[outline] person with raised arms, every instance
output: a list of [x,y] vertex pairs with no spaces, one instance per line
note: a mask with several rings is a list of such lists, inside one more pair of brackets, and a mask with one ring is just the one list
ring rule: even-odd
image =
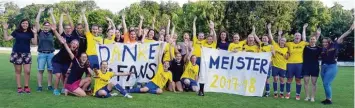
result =
[[[196,31],[196,22],[197,18],[195,15],[193,22],[193,36],[192,43],[194,52],[193,50],[192,52],[194,56],[195,54],[196,58],[196,65],[197,63],[200,67],[201,57],[201,49],[204,42],[205,44],[206,40],[204,36],[204,33],[202,32],[199,33],[197,38]],[[199,94],[197,95],[201,96],[204,96],[204,92],[203,91],[204,85],[203,83],[199,83],[200,88],[199,90]],[[188,35],[184,36],[185,40],[185,45],[189,43],[187,39],[188,37],[186,36]]]
[[[74,50],[72,48],[68,46],[65,39],[61,38],[60,37],[60,41],[63,45],[68,53],[71,60],[71,64],[70,69],[68,69],[70,72],[68,76],[67,80],[65,83],[65,95],[67,95],[69,93],[73,94],[80,97],[86,96],[85,89],[86,91],[91,82],[91,78],[89,77],[83,78],[82,80],[82,75],[85,73],[92,75],[93,73],[92,69],[90,67],[90,62],[88,61],[88,57],[86,53],[82,53],[78,59],[72,51]],[[77,40],[73,40],[72,39],[71,44],[76,45],[79,43]]]
[[109,71],[108,62],[106,61],[102,61],[101,63],[100,70],[94,70],[95,73],[94,78],[95,80],[94,91],[93,95],[99,98],[107,98],[113,96],[117,96],[117,93],[112,93],[111,95],[111,92],[113,89],[114,88],[124,96],[124,97],[129,98],[134,98],[126,92],[118,83],[119,82],[110,82],[110,79],[114,76],[128,76],[134,73],[131,72],[127,73],[115,73],[111,71]]
[[246,41],[245,40],[241,41],[240,42],[240,37],[238,33],[235,33],[233,36],[233,42],[230,43],[228,47],[228,51],[235,52],[242,51],[243,49],[243,47]]
[[[262,36],[262,40],[260,42],[260,40],[256,35],[255,38],[256,42],[259,43],[260,52],[271,52],[272,48],[272,46],[273,45],[269,44],[269,37],[271,36],[267,36],[270,35],[272,35],[271,30],[271,23],[267,24],[268,33],[268,35],[265,35]],[[267,78],[265,82],[265,90],[264,97],[268,97],[270,94],[270,87],[269,80],[271,73],[271,68],[272,66],[270,61],[270,65],[268,66],[270,66],[267,74]]]
[[[284,79],[286,75],[287,64],[288,54],[288,49],[286,46],[286,38],[282,37],[282,31],[283,30],[279,29],[278,34],[278,42],[276,43],[271,33],[271,30],[269,30],[269,34],[268,36],[271,41],[272,47],[273,45],[272,54],[272,70],[273,82],[274,98],[279,98],[277,97],[284,98],[284,88],[285,84],[284,83]],[[280,89],[280,93],[278,93],[278,83],[279,81]]]
[[212,48],[212,49],[216,49],[217,45],[217,38],[216,33],[214,27],[214,22],[210,21],[209,27],[210,29],[210,33],[207,38],[205,42],[203,43],[202,44],[203,47]]
[[[172,74],[170,70],[169,72],[169,65],[170,67],[169,61],[163,61],[163,63],[162,64],[163,47],[161,47],[165,44],[163,43],[160,44],[159,54],[158,59],[159,57],[157,71],[153,79],[147,83],[144,87],[140,88],[134,88],[129,90],[130,93],[144,93],[148,92],[154,94],[161,94],[163,93],[163,89],[167,82],[171,83],[173,81],[172,78]],[[172,87],[174,92],[175,92],[175,89],[174,84]]]
[[247,52],[251,52],[255,53],[259,52],[260,48],[259,50],[259,47],[255,41],[256,38],[258,38],[255,34],[255,28],[256,27],[252,26],[252,33],[248,35],[246,42],[243,46],[243,51]]
[[307,44],[308,46],[308,42],[304,42],[306,41],[305,31],[308,25],[306,22],[303,27],[302,38],[300,33],[295,33],[293,42],[287,42],[286,45],[287,46],[289,50],[288,51],[289,55],[287,67],[287,74],[286,72],[287,77],[286,90],[287,93],[285,98],[288,99],[290,98],[291,86],[292,80],[293,82],[293,77],[295,77],[296,83],[296,100],[300,100],[301,86],[302,88],[301,79],[303,78],[302,76],[302,72],[303,54],[304,48]]
[[[191,90],[195,92],[199,91],[198,90],[197,83],[199,72],[199,67],[196,63],[196,56],[192,55],[192,54],[193,49],[190,47],[185,49],[187,49],[188,56],[185,56],[184,60],[186,65],[183,73],[181,77],[181,82],[183,82],[182,84],[185,90]],[[192,51],[188,51],[191,49]]]
[[[316,45],[318,40],[321,33],[321,29],[319,28],[318,27],[316,34],[310,38],[309,45],[308,45],[304,48],[303,59],[303,65],[302,74],[304,78],[304,89],[306,96],[305,101],[309,101],[313,102],[315,101],[314,97],[315,98],[317,80],[319,75],[319,59],[321,51],[321,48]],[[312,83],[312,89],[311,96],[310,98],[309,87],[309,82],[310,78]]]
[[347,31],[343,34],[334,42],[332,42],[330,38],[323,38],[322,42],[323,48],[322,46],[321,59],[322,64],[321,69],[321,76],[323,83],[324,90],[325,92],[326,98],[325,100],[320,103],[322,103],[326,105],[328,104],[332,104],[332,90],[331,85],[338,71],[337,62],[337,55],[340,48],[340,44],[344,43],[343,42],[343,39],[347,36],[353,31],[354,31],[355,25],[355,23],[353,23],[348,31]]
[[221,33],[220,31],[220,36],[217,43],[217,49],[226,50],[228,50],[228,48],[230,44],[227,33],[227,31],[222,31]]
[[125,20],[125,16],[124,14],[120,17],[122,17],[122,24],[123,26],[124,40],[123,39],[124,43],[130,43],[132,44],[137,42],[137,35],[135,30],[133,29],[134,30],[129,30],[128,32],[127,26]]
[[[45,67],[47,67],[48,75],[48,80],[47,78],[48,84],[48,85],[47,89],[51,91],[52,89],[53,91],[52,82],[52,63],[51,61],[54,55],[54,35],[58,35],[54,32],[56,32],[56,30],[51,30],[51,24],[47,21],[46,20],[43,24],[43,29],[40,28],[40,19],[41,13],[46,9],[42,7],[41,7],[37,15],[35,23],[36,25],[36,29],[39,30],[38,33],[38,55],[37,60],[38,68],[37,66],[38,71],[37,78],[38,88],[37,86],[37,91],[40,92],[42,91],[42,85],[43,73],[45,69]],[[53,8],[50,8],[48,11],[52,19],[53,25],[56,26],[56,21],[53,14]]]
[[85,25],[85,31],[87,42],[87,48],[86,53],[90,62],[90,67],[93,69],[99,69],[99,64],[96,48],[96,44],[102,44],[103,39],[99,37],[98,36],[98,26],[96,25],[92,25],[91,31],[90,33],[89,26],[87,19],[85,15],[85,9],[84,7],[81,11],[81,16],[82,14]]
[[[8,32],[8,24],[4,22],[3,24],[4,40],[9,41],[13,39],[15,39],[14,43],[13,44],[12,51],[10,59],[10,62],[13,63],[15,69],[15,73],[17,86],[17,92],[21,94],[21,93],[25,92],[26,93],[30,93],[31,91],[29,86],[32,58],[30,50],[30,45],[31,43],[35,45],[37,44],[37,31],[36,27],[30,27],[32,26],[29,21],[30,20],[24,19],[23,18],[9,37]],[[21,82],[21,72],[23,67],[25,79],[24,82],[24,88],[22,87]]]
[[113,20],[107,17],[106,16],[106,20],[109,22],[109,26],[106,33],[106,38],[103,39],[103,44],[111,44],[115,43],[115,36],[116,38],[115,34],[116,28],[114,23]]

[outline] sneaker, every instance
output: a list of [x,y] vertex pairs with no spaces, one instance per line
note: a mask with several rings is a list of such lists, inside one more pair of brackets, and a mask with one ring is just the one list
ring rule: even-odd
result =
[[333,104],[332,103],[332,101],[327,99],[321,102],[325,105]]
[[118,94],[116,93],[112,93],[111,96],[118,96]]
[[51,86],[49,86],[46,88],[50,91],[54,90],[53,89],[53,87]]
[[18,87],[17,91],[20,95],[21,93],[22,95],[23,91],[22,87]]
[[278,94],[276,92],[274,95],[274,98],[278,98]]
[[37,92],[42,92],[42,87],[38,87],[37,90]]
[[279,98],[284,98],[284,95],[282,94],[278,95],[281,97]]
[[310,99],[311,98],[307,97],[303,100],[308,101],[310,101]]
[[315,99],[313,98],[312,97],[310,101],[312,102],[315,102]]
[[287,99],[291,98],[290,97],[290,93],[287,93],[285,97]]
[[61,93],[65,94],[63,93],[65,93],[65,89],[63,88],[61,91]]
[[201,91],[199,91],[198,96],[204,96],[204,93]]
[[30,89],[29,87],[25,87],[24,90],[25,92],[29,94],[31,90]]
[[296,100],[300,100],[300,95],[296,95]]
[[266,92],[265,92],[263,97],[269,97],[270,93]]
[[123,97],[128,98],[133,98],[131,95],[127,94]]
[[55,89],[53,92],[54,95],[59,96],[60,94],[59,90]]

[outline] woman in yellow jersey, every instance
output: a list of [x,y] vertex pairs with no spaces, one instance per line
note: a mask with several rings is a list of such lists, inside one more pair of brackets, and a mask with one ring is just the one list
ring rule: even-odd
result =
[[[115,34],[116,28],[114,23],[111,18],[106,17],[107,21],[109,21],[109,26],[106,33],[106,37],[107,38],[103,39],[103,44],[111,44],[115,43]],[[113,27],[113,29],[110,28]]]
[[[161,63],[162,55],[162,47],[160,47],[159,54],[158,66],[157,71],[154,77],[151,81],[149,81],[145,87],[141,88],[134,88],[129,90],[130,93],[144,93],[148,92],[154,94],[159,94],[163,93],[163,89],[167,82],[172,83],[172,74],[169,70],[170,63],[168,62],[170,61],[165,61],[163,62],[164,64]],[[172,87],[174,92],[175,92],[175,89],[174,84]],[[161,46],[163,45],[162,43]]]
[[198,91],[197,82],[196,82],[198,79],[199,67],[196,63],[196,56],[192,55],[192,51],[189,51],[187,57],[186,55],[184,59],[186,66],[185,64],[185,69],[181,77],[181,82],[183,82],[182,84],[184,89],[188,91],[188,90],[192,90],[192,91],[196,92]]
[[[283,95],[285,83],[284,85],[284,79],[286,74],[286,70],[288,54],[288,49],[285,45],[286,41],[286,38],[282,37],[281,38],[282,32],[282,30],[279,30],[278,35],[279,35],[278,44],[274,41],[273,37],[271,34],[271,30],[269,30],[269,38],[273,47],[272,52],[273,56],[272,57],[272,68],[273,84],[274,94],[274,98],[278,98],[280,95],[280,98],[284,98],[284,93]],[[280,94],[278,94],[277,84],[278,86],[278,79],[280,83]]]
[[196,64],[197,63],[199,66],[200,64],[201,51],[202,43],[203,43],[207,40],[204,39],[204,33],[200,32],[198,35],[198,38],[196,35],[196,22],[197,18],[195,15],[193,22],[193,40],[192,38],[193,44],[192,43],[193,47],[193,50],[194,48],[193,55],[195,55],[197,58]]
[[217,38],[216,33],[214,27],[214,22],[210,21],[210,26],[209,24],[210,29],[210,33],[205,42],[203,43],[202,44],[203,47],[212,48],[212,49],[216,49],[217,45]]
[[304,47],[309,44],[308,43],[304,41],[306,41],[305,31],[308,25],[309,24],[304,24],[303,28],[302,37],[300,33],[295,33],[294,40],[293,42],[287,42],[286,45],[287,46],[289,50],[288,51],[289,55],[287,67],[287,74],[286,72],[287,77],[286,90],[287,93],[285,98],[288,99],[290,98],[291,84],[294,76],[296,79],[296,100],[300,100],[300,94],[302,85],[301,82],[302,77],[303,79],[302,72],[303,55]]
[[259,47],[260,46],[256,45],[255,40],[255,36],[253,34],[249,34],[247,38],[246,44],[243,46],[243,51],[248,52],[252,52],[256,53],[259,52]]
[[242,51],[243,47],[243,46],[245,43],[245,41],[239,41],[240,39],[240,37],[238,33],[235,33],[233,36],[233,42],[231,42],[228,48],[228,51],[235,52]]
[[[145,43],[154,42],[155,42],[154,38],[155,32],[153,29],[149,29],[148,34],[147,36],[149,36],[145,38],[143,42]],[[144,37],[143,36],[143,38],[144,38]]]
[[[271,26],[270,22],[267,26],[268,32],[268,35],[266,35],[263,35],[262,38],[261,42],[260,39],[256,36],[255,35],[255,40],[259,43],[260,47],[260,52],[271,52],[272,48],[272,45],[269,44],[269,37],[267,36],[270,35],[272,35],[271,30]],[[269,80],[271,72],[271,65],[270,65],[267,76],[267,79],[265,83],[265,90],[264,97],[268,97],[270,94],[270,87]]]
[[87,43],[87,48],[86,52],[88,56],[88,58],[90,62],[90,68],[94,69],[98,69],[99,67],[98,58],[96,50],[96,44],[101,44],[103,39],[100,37],[98,37],[98,26],[96,25],[92,25],[91,31],[90,33],[89,26],[87,19],[85,15],[85,8],[83,8],[81,12],[82,12],[81,15],[83,18],[85,25],[85,32]]
[[95,74],[95,75],[94,79],[95,77],[94,93],[93,95],[100,98],[107,98],[112,96],[116,96],[118,94],[112,93],[111,95],[111,92],[113,89],[114,88],[119,92],[125,97],[128,98],[132,98],[132,96],[127,93],[126,92],[117,82],[109,82],[112,77],[115,76],[128,76],[134,73],[131,72],[127,73],[116,73],[109,71],[108,64],[108,62],[106,61],[102,61],[100,66],[100,70],[94,70]]

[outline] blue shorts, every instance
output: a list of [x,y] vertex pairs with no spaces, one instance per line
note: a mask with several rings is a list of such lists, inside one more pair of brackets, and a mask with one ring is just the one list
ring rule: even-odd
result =
[[273,77],[278,76],[284,78],[286,75],[286,70],[281,69],[277,67],[272,66],[272,75]]
[[156,94],[157,93],[157,89],[159,89],[159,87],[151,81],[149,82],[148,82],[146,86],[149,90],[148,91],[149,93]]
[[[107,85],[103,87],[97,91],[96,90],[95,97],[102,98],[106,98],[111,97],[110,90],[108,90]],[[100,96],[99,93],[100,90],[104,90],[106,93],[106,95],[104,96]]]
[[[190,89],[192,89],[193,86],[197,86],[197,82],[194,80],[189,78],[182,78],[181,81],[183,86],[188,87]],[[190,84],[187,86],[184,82],[185,79],[186,79],[190,80]]]
[[61,64],[53,62],[52,61],[53,71],[52,73],[54,74],[58,73],[62,73],[64,76],[67,72],[70,64]]
[[90,68],[94,69],[96,69],[94,68],[99,69],[99,65],[98,56],[96,55],[92,55],[88,56],[88,59],[90,63]]
[[288,64],[287,65],[287,73],[286,71],[287,75],[287,78],[293,78],[295,75],[295,78],[301,79],[303,78],[302,73],[302,63],[290,63]]
[[53,53],[40,53],[39,51],[37,59],[38,66],[37,69],[41,71],[45,70],[46,64],[47,66],[47,70],[51,71],[53,69],[52,66],[52,61],[51,61],[54,55]]

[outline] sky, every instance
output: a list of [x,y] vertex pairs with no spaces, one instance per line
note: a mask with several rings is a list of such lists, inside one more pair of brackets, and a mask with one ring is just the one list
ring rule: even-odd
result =
[[[133,3],[141,1],[142,0],[94,0],[100,8],[105,9],[107,9],[113,12],[117,12]],[[16,3],[20,8],[25,7],[25,6],[33,3],[38,4],[50,4],[57,3],[61,1],[69,1],[67,0],[0,0],[0,2],[5,1],[5,2],[12,1]],[[321,1],[328,7],[329,7],[333,6],[334,2],[337,2],[344,6],[343,8],[346,9],[350,9],[355,8],[355,0],[319,0]],[[182,4],[187,3],[189,0],[171,0],[171,1],[175,1],[179,3],[182,7]],[[159,2],[162,1],[169,1],[167,0],[150,0],[153,1]],[[191,0],[189,1],[197,1],[195,0]],[[82,1],[84,0],[79,0]]]

